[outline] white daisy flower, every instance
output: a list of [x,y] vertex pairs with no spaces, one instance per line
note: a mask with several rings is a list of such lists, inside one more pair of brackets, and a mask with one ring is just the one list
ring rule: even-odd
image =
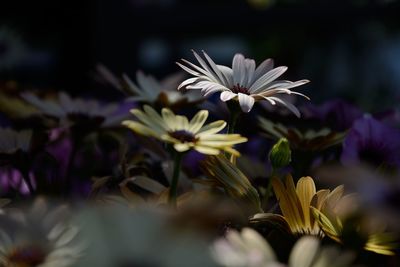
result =
[[49,211],[46,200],[40,198],[35,201],[32,207],[29,211],[23,210],[13,210],[0,216],[0,266],[21,267],[28,267],[32,266],[39,267],[68,267],[73,265],[77,260],[83,256],[86,246],[79,238],[79,229],[67,219],[66,213],[68,213],[67,207],[62,205]]
[[177,63],[183,70],[195,76],[184,81],[179,85],[178,89],[186,86],[187,89],[200,89],[204,96],[217,92],[221,92],[220,97],[223,102],[233,99],[238,100],[241,108],[243,112],[249,112],[252,108],[255,102],[259,100],[266,100],[273,105],[279,103],[285,106],[297,116],[301,116],[299,110],[292,104],[280,98],[280,94],[293,94],[300,95],[308,99],[304,94],[289,90],[292,88],[300,86],[309,82],[308,80],[301,80],[294,82],[286,80],[275,80],[279,77],[288,69],[284,66],[274,68],[273,59],[267,59],[257,67],[254,60],[246,58],[241,54],[236,54],[233,59],[232,68],[225,66],[215,64],[213,60],[203,51],[206,61],[193,51],[194,54],[201,67],[194,64],[184,59],[182,59],[186,66],[178,62]]

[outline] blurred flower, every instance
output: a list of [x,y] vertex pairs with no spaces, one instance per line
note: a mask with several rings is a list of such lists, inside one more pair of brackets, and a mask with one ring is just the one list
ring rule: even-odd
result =
[[199,111],[190,122],[185,116],[175,115],[169,108],[163,108],[161,117],[151,106],[144,105],[144,112],[138,109],[130,110],[138,118],[140,122],[134,121],[124,121],[123,124],[138,134],[154,137],[168,143],[172,144],[175,150],[179,152],[184,152],[193,149],[201,153],[211,155],[218,155],[222,150],[238,156],[240,153],[231,147],[236,144],[245,142],[248,140],[238,134],[217,134],[226,126],[226,122],[221,120],[205,125],[204,124],[208,116],[208,111],[204,110]]
[[159,103],[162,107],[188,106],[202,101],[201,95],[191,91],[185,92],[175,90],[184,76],[180,73],[170,76],[159,82],[151,75],[146,75],[139,71],[136,75],[137,85],[131,81],[129,77],[125,74],[123,76],[124,81],[127,85],[128,95],[132,95],[129,99],[143,102],[151,104],[155,104]]
[[340,99],[328,101],[323,104],[319,106],[311,105],[306,106],[303,111],[303,117],[310,119],[314,118],[324,125],[328,126],[331,129],[337,131],[344,131],[350,128],[355,120],[362,117],[362,111],[358,108]]
[[23,99],[46,115],[60,119],[61,123],[64,125],[74,127],[80,131],[89,132],[101,127],[114,127],[119,125],[122,120],[126,117],[125,110],[119,110],[124,109],[124,107],[119,107],[117,103],[107,104],[106,105],[95,100],[73,99],[70,96],[63,92],[59,93],[55,99],[53,98],[42,99],[31,93],[25,92],[21,94]]
[[228,267],[281,267],[285,266],[292,267],[345,267],[350,266],[354,258],[352,254],[340,252],[335,247],[320,247],[320,243],[317,238],[310,236],[306,236],[299,239],[295,244],[289,256],[288,265],[283,264],[279,262],[272,248],[266,240],[257,232],[250,228],[243,228],[240,233],[235,230],[229,230],[225,238],[221,238],[214,242],[212,249],[212,253],[216,261],[223,266]]
[[17,131],[7,128],[0,128],[0,166],[5,167],[10,167],[14,169],[3,168],[0,175],[3,188],[11,187],[22,193],[33,192],[35,186],[35,182],[30,173],[32,162],[32,155],[35,149],[32,139],[33,132],[30,130]]
[[25,101],[18,97],[16,97],[6,93],[0,92],[0,111],[4,113],[9,117],[18,119],[19,118],[26,118],[33,115],[38,113],[38,110],[34,107],[30,105],[27,105]]
[[1,266],[20,267],[36,266],[39,267],[50,267],[57,266],[64,267],[71,266],[78,258],[82,256],[84,249],[83,243],[77,241],[79,232],[78,228],[66,220],[66,214],[67,210],[65,206],[60,206],[53,210],[49,210],[45,199],[37,199],[34,203],[30,211],[25,211],[13,210],[8,213],[3,214],[0,218],[0,260]]
[[281,180],[273,177],[271,182],[281,210],[283,216],[275,214],[270,214],[266,213],[262,214],[257,214],[250,220],[253,222],[277,222],[286,231],[295,235],[303,235],[308,234],[323,237],[324,235],[318,223],[311,212],[311,206],[318,210],[319,210],[323,207],[325,202],[329,202],[330,204],[324,212],[328,212],[336,207],[337,202],[329,201],[333,199],[337,201],[342,198],[343,190],[343,186],[336,187],[332,192],[326,189],[317,191],[313,179],[310,177],[303,177],[299,179],[296,186],[295,185],[291,176],[287,176],[284,185]]
[[294,149],[298,150],[313,151],[320,151],[335,145],[340,144],[344,137],[346,133],[335,132],[327,128],[324,128],[316,131],[310,129],[303,131],[293,127],[287,127],[279,123],[273,123],[273,122],[259,116],[259,124],[262,130],[266,133],[268,137],[275,139],[286,138],[289,142],[290,146]]
[[247,177],[233,164],[224,156],[220,155],[221,156],[212,156],[208,157],[203,166],[204,171],[207,176],[218,185],[225,189],[230,196],[236,200],[240,200],[251,207],[251,212],[258,212],[262,211],[260,199],[259,195],[257,191],[251,184]]
[[285,106],[297,116],[300,116],[298,109],[290,103],[279,98],[278,94],[295,94],[300,95],[308,99],[308,97],[300,93],[289,90],[289,89],[300,86],[310,81],[302,80],[294,82],[283,80],[275,80],[287,70],[287,67],[281,67],[273,68],[273,61],[269,58],[257,67],[254,60],[245,58],[240,54],[236,54],[233,59],[232,68],[220,65],[216,65],[212,59],[204,52],[203,53],[208,63],[205,62],[194,50],[193,52],[201,67],[197,66],[186,60],[181,60],[189,66],[176,62],[180,67],[195,77],[187,79],[179,85],[178,89],[186,86],[187,89],[201,89],[202,93],[206,96],[216,92],[221,92],[220,99],[225,102],[229,100],[233,99],[238,101],[243,112],[249,112],[252,108],[255,102],[259,100],[267,100],[273,105],[279,103]]
[[[348,222],[346,217],[349,217],[349,213],[354,213],[356,203],[354,194],[352,194],[341,197],[342,190],[335,196],[331,196],[321,195],[317,204],[311,208],[312,213],[324,233],[329,237],[338,242],[346,244],[348,238],[345,232]],[[391,233],[387,233],[379,231],[375,232],[369,229],[370,233],[366,233],[367,237],[362,246],[366,250],[385,255],[394,255],[394,249],[398,247],[396,234]],[[350,231],[355,231],[357,235],[366,235],[362,231],[362,221],[357,220],[355,228]],[[351,235],[351,242],[354,242],[355,238]],[[353,227],[351,224],[349,227]]]
[[276,256],[272,248],[264,238],[254,230],[250,228],[244,228],[240,233],[235,230],[229,230],[224,238],[221,238],[214,242],[212,249],[212,253],[216,261],[223,266],[230,267],[251,267],[284,266],[279,264]]
[[209,235],[204,232],[200,234],[192,229],[175,228],[176,221],[172,217],[170,212],[165,210],[147,209],[130,210],[121,205],[103,206],[98,207],[89,206],[80,211],[77,217],[82,224],[82,235],[91,241],[90,245],[85,252],[85,256],[74,266],[79,267],[86,267],[90,266],[103,267],[153,266],[166,267],[184,267],[189,265],[193,267],[215,267],[218,265],[211,259],[207,240]]
[[388,126],[376,120],[370,116],[365,116],[355,121],[353,126],[348,133],[343,143],[343,149],[341,157],[341,162],[347,165],[365,163],[377,167],[388,167],[398,169],[400,168],[400,131],[396,129],[388,127]]

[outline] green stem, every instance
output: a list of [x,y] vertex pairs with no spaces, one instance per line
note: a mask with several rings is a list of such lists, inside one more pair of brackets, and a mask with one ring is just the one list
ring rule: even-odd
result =
[[234,133],[236,124],[238,118],[241,113],[241,109],[237,101],[233,100],[229,100],[231,101],[226,102],[228,108],[230,112],[230,116],[229,120],[227,133],[230,134]]
[[268,200],[272,194],[272,182],[273,176],[274,178],[277,174],[277,170],[274,168],[273,167],[271,174],[270,178],[269,178],[267,186],[265,196],[265,198],[268,202]]
[[181,166],[183,155],[183,153],[177,152],[175,152],[174,159],[173,175],[169,193],[169,204],[174,207],[176,207],[177,203],[177,193],[179,177]]
[[234,133],[237,120],[240,114],[241,113],[235,112],[230,114],[230,120],[227,128],[228,128],[227,134],[228,132],[228,134],[232,134]]

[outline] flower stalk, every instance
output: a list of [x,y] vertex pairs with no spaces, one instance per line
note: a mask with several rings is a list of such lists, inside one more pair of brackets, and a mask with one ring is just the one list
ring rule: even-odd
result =
[[177,195],[180,170],[183,157],[183,153],[177,152],[175,152],[174,158],[173,173],[169,194],[169,199],[168,201],[171,206],[175,208],[177,207]]

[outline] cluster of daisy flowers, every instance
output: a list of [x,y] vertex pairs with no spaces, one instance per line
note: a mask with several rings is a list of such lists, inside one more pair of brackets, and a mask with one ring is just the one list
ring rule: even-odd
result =
[[[294,106],[292,96],[309,97],[293,89],[308,83],[307,79],[292,81],[279,79],[288,69],[284,66],[275,67],[272,59],[267,59],[257,66],[254,60],[239,54],[234,55],[231,67],[217,64],[205,51],[201,55],[193,51],[196,64],[184,59],[176,64],[184,71],[161,81],[138,70],[135,81],[126,74],[116,75],[103,65],[98,65],[96,79],[104,86],[113,88],[124,94],[123,102],[113,102],[75,98],[64,92],[40,94],[25,90],[17,95],[0,93],[0,109],[14,124],[15,128],[0,128],[0,266],[10,267],[93,266],[189,266],[264,267],[282,266],[299,267],[319,267],[376,266],[375,263],[397,265],[399,217],[387,196],[395,195],[400,171],[399,142],[400,132],[389,124],[398,124],[397,116],[372,116],[341,102],[329,103],[323,106]],[[344,111],[348,111],[348,118],[339,117]],[[326,123],[333,118],[334,122],[329,128]],[[332,170],[326,163],[336,163]],[[209,96],[219,93],[218,100]]]

